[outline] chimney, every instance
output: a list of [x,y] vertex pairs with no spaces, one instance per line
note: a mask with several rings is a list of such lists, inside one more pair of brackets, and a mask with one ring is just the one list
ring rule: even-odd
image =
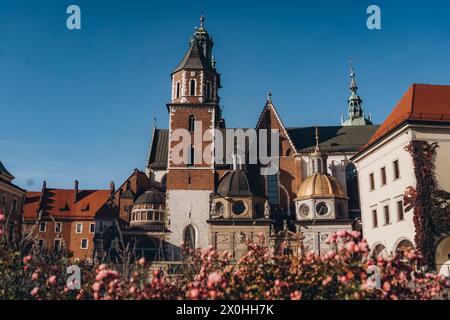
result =
[[110,184],[110,192],[112,196],[115,192],[115,186],[114,181],[111,181]]
[[45,191],[47,187],[46,186],[46,182],[44,179],[42,187],[42,191]]
[[75,180],[75,197],[74,202],[77,202],[77,198],[78,192],[79,184],[78,180]]

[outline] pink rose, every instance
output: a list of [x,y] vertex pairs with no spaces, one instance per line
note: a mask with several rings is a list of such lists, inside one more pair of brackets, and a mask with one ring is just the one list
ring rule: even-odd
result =
[[101,281],[108,276],[108,272],[107,270],[103,270],[99,272],[98,273],[95,279],[97,281]]
[[5,220],[5,215],[1,213],[0,214],[0,221],[5,221],[6,219]]
[[99,282],[95,282],[92,287],[95,292],[99,292],[101,288],[101,284]]
[[48,279],[48,283],[52,285],[55,285],[57,281],[57,277],[54,275],[52,276]]
[[348,231],[342,230],[341,230],[336,233],[336,234],[338,238],[342,238],[346,237],[348,233],[346,232]]
[[34,298],[35,297],[37,296],[39,292],[39,288],[37,287],[36,287],[32,289],[31,294]]
[[23,263],[26,264],[30,263],[32,260],[32,256],[30,255],[28,255],[23,258]]
[[352,231],[351,234],[352,237],[358,239],[360,238],[361,234],[360,232],[356,231]]
[[39,274],[35,272],[35,273],[32,274],[31,279],[32,281],[36,281],[39,277]]
[[146,263],[146,260],[143,256],[140,260],[139,258],[138,264],[142,267],[144,267]]
[[292,300],[300,300],[302,296],[302,293],[301,292],[297,290],[297,291],[294,292],[290,294],[291,301]]
[[189,295],[191,299],[198,299],[199,294],[199,290],[197,289],[192,289],[191,291],[190,289]]
[[212,284],[213,285],[222,281],[222,277],[220,273],[216,271],[210,274],[209,273],[208,280],[208,284]]
[[383,285],[383,290],[388,292],[389,291],[391,290],[391,284],[387,281],[385,281]]

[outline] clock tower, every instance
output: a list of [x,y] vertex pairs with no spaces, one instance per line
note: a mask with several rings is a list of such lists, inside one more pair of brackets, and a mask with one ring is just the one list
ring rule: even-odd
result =
[[169,116],[169,139],[167,185],[167,197],[168,227],[171,233],[169,241],[176,249],[182,242],[191,247],[208,247],[208,227],[207,220],[209,219],[211,198],[215,188],[214,147],[214,129],[223,127],[224,123],[219,105],[220,74],[217,72],[215,59],[212,55],[213,41],[204,26],[204,16],[200,20],[200,26],[196,28],[189,44],[189,49],[171,75],[172,92],[171,101],[167,105]]

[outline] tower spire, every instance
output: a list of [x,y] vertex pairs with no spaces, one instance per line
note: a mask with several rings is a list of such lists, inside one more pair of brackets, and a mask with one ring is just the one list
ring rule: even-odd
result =
[[319,129],[317,125],[316,124],[315,131],[315,140],[316,138],[315,152],[320,152],[319,139]]
[[358,88],[356,78],[356,74],[354,69],[352,60],[350,60],[350,84],[349,88],[351,93],[348,102],[348,117],[346,120],[342,121],[342,125],[346,126],[359,125],[369,125],[373,123],[370,120],[364,116],[364,113],[362,105],[362,100],[357,92]]
[[327,168],[326,167],[327,155],[326,153],[321,151],[320,145],[319,143],[320,139],[319,132],[319,128],[316,124],[315,129],[315,145],[314,152],[313,152],[309,154],[310,162],[310,170],[309,168],[310,175],[318,173],[326,173]]

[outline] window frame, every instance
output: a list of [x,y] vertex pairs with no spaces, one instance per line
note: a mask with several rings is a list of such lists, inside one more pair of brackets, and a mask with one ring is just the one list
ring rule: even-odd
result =
[[197,80],[192,78],[189,81],[189,96],[194,96],[198,95],[196,94],[197,92],[196,88],[197,84]]
[[[81,223],[76,223],[75,228],[75,233],[78,234],[82,234],[83,232],[83,224]],[[80,231],[78,231],[78,226],[81,226]]]
[[[56,250],[60,251],[62,246],[62,243],[61,238],[55,238],[54,240],[53,249]],[[58,249],[56,245],[56,244],[58,242],[59,244]]]
[[[89,246],[89,239],[85,238],[82,238],[80,241],[80,249],[84,250],[88,250]],[[83,248],[83,243],[84,239],[86,242],[86,246],[87,247]]]
[[[279,172],[273,175],[266,175],[265,177],[266,191],[269,203],[269,204],[278,206],[281,202],[280,189],[280,179]],[[274,177],[272,176],[276,176],[276,184],[277,188],[276,192],[277,196],[277,202],[275,203],[274,204],[271,200],[269,188],[269,181],[270,177]]]
[[384,166],[380,168],[381,184],[381,186],[383,186],[387,185],[387,176],[386,167]]
[[[42,220],[39,224],[39,232],[41,233],[45,233],[47,230],[47,222],[43,221]],[[42,230],[41,226],[43,225],[44,226],[44,230]]]
[[389,204],[383,206],[384,221],[384,225],[390,225],[391,223],[390,215],[390,211]]
[[375,180],[375,176],[374,172],[370,172],[372,173],[369,173],[369,187],[370,191],[374,191],[376,188]]
[[[89,225],[89,233],[91,234],[95,234],[95,222],[91,222]],[[93,227],[93,231],[92,229]]]
[[378,214],[377,209],[374,209],[370,212],[372,212],[372,228],[377,228],[379,227],[378,218]]
[[404,201],[400,200],[398,201],[397,202],[397,221],[400,222],[405,220],[404,213],[404,209],[403,202]]
[[397,159],[393,161],[393,171],[394,175],[393,173],[394,179],[392,180],[396,180],[400,179],[401,175],[400,177],[400,169],[399,160]]
[[[54,232],[57,233],[61,233],[62,231],[62,223],[60,222],[55,222],[54,227]],[[59,226],[59,231],[57,231],[57,226]]]
[[180,81],[178,81],[176,82],[175,91],[175,99],[176,99],[180,98],[181,88]]

